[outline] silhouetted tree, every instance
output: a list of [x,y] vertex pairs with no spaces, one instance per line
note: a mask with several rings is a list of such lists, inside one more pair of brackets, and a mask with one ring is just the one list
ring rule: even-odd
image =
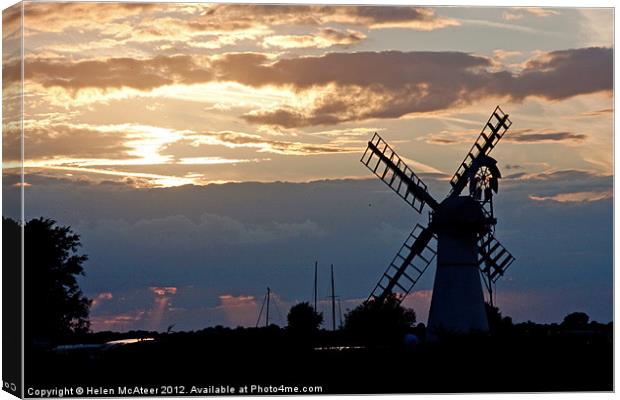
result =
[[574,312],[565,316],[561,325],[565,328],[574,329],[578,329],[587,327],[589,321],[589,317],[586,313],[582,312]]
[[292,306],[287,316],[288,326],[292,331],[303,333],[315,332],[323,321],[323,314],[318,312],[307,302],[302,302]]
[[88,319],[90,300],[84,296],[77,283],[76,277],[83,274],[83,265],[88,256],[76,254],[81,245],[79,236],[72,231],[70,227],[60,227],[53,219],[39,218],[28,221],[24,230],[25,254],[24,258],[25,290],[25,321],[26,335],[30,342],[34,339],[55,341],[71,333],[84,333],[90,328]]
[[349,312],[345,316],[345,329],[357,336],[376,342],[382,342],[396,340],[400,340],[405,333],[410,329],[416,321],[416,315],[414,310],[403,307],[400,303],[399,298],[396,294],[391,294],[382,302],[372,299],[361,304]]
[[490,331],[493,332],[505,331],[511,328],[513,324],[511,317],[503,317],[498,307],[490,305],[489,303],[485,302],[485,308]]

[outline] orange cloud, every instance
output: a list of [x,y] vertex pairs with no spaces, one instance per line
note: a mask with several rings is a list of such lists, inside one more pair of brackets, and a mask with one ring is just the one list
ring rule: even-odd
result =
[[92,311],[98,307],[102,302],[112,300],[114,295],[110,292],[103,292],[101,293],[100,293],[92,300],[90,309]]
[[[121,130],[100,131],[91,127],[66,124],[42,123],[26,123],[24,130],[24,140],[27,146],[26,153],[29,160],[52,158],[86,158],[93,157],[101,159],[108,158],[108,159],[135,158],[130,154],[132,147],[128,146],[129,138],[128,134]],[[21,140],[20,136],[16,134],[7,134],[4,139],[5,161],[19,158],[19,148]]]
[[220,311],[224,313],[224,315],[230,326],[254,326],[258,317],[260,305],[257,302],[254,296],[248,295],[242,295],[236,296],[229,294],[219,295],[220,305],[215,308],[215,311]]
[[582,142],[588,137],[584,134],[580,134],[564,131],[539,130],[527,129],[523,129],[521,130],[515,130],[505,137],[506,141],[521,143],[553,142]]
[[358,31],[350,30],[345,31],[331,28],[322,28],[317,34],[297,35],[276,35],[268,36],[263,39],[263,45],[266,47],[274,47],[286,49],[295,48],[325,48],[335,46],[346,46],[358,43],[365,39],[366,35]]
[[587,48],[552,52],[531,60],[517,75],[507,71],[496,71],[491,60],[462,53],[440,52],[382,52],[332,53],[316,57],[304,57],[272,61],[259,55],[226,55],[212,64],[219,70],[219,79],[235,81],[254,87],[272,85],[293,87],[298,91],[316,92],[317,88],[327,89],[316,97],[313,104],[301,107],[285,106],[255,110],[242,117],[249,122],[287,128],[331,124],[375,118],[397,118],[408,114],[442,110],[493,96],[504,97],[519,101],[531,96],[554,100],[564,99],[581,94],[612,91],[612,50],[607,48]]
[[124,331],[134,329],[136,323],[142,320],[146,314],[146,311],[142,310],[138,310],[134,312],[109,315],[90,316],[91,329],[94,331]]
[[231,131],[223,131],[221,132],[212,132],[191,134],[186,136],[188,142],[191,146],[210,145],[222,145],[231,148],[246,147],[258,149],[259,152],[264,152],[287,155],[305,155],[328,154],[357,151],[361,148],[341,147],[330,143],[326,144],[317,144],[268,139],[260,135]]
[[516,21],[524,18],[526,14],[529,14],[538,17],[547,17],[559,14],[559,11],[552,9],[548,8],[532,7],[527,7],[523,8],[517,7],[509,11],[504,12],[502,16],[504,20],[509,21]]
[[317,25],[333,23],[364,26],[371,29],[390,28],[408,28],[416,30],[427,31],[460,24],[457,20],[438,16],[433,9],[417,7],[389,6],[329,6],[285,5],[216,5],[205,11],[205,17],[218,19],[222,21],[235,21],[240,24],[261,23],[269,25]]
[[[587,135],[564,131],[557,131],[546,129],[535,130],[533,129],[521,129],[519,130],[512,130],[504,137],[504,141],[527,144],[544,142],[555,143],[564,143],[573,144],[580,143],[587,139]],[[449,131],[443,131],[439,133],[433,133],[425,135],[421,139],[430,144],[441,145],[449,145],[467,143],[471,143],[480,132],[476,130],[468,130],[455,132]]]
[[165,313],[169,310],[170,302],[170,297],[177,293],[177,287],[151,287],[149,288],[155,295],[154,304],[153,308],[149,312],[149,325],[150,329],[157,330],[163,328],[160,326],[164,318]]
[[591,191],[577,192],[561,193],[549,196],[542,196],[530,195],[529,198],[534,201],[542,202],[549,201],[561,203],[578,203],[593,202],[612,199],[613,197],[613,190],[607,190],[605,191]]
[[149,289],[157,296],[163,297],[176,294],[178,288],[174,287],[150,287]]
[[[158,9],[160,5],[153,3],[80,3],[34,3],[30,2],[24,4],[24,26],[31,33],[39,31],[48,32],[60,32],[68,29],[87,28],[85,29],[103,28],[108,24],[129,17]],[[12,15],[12,18],[18,19],[21,15]]]
[[[35,4],[27,3],[26,8],[26,19],[27,35],[85,32],[98,34],[101,39],[82,44],[59,44],[51,43],[44,48],[36,50],[77,54],[86,50],[101,48],[108,49],[131,43],[152,43],[159,51],[180,46],[195,48],[207,48],[212,49],[234,44],[242,40],[257,40],[273,33],[272,26],[325,26],[329,24],[336,24],[363,27],[370,29],[401,28],[430,31],[460,24],[457,20],[438,16],[434,9],[418,7],[388,6],[321,6],[299,5],[203,4],[186,4],[182,5],[137,3],[69,3]],[[21,13],[12,13],[6,23],[17,20]],[[322,38],[318,43],[326,48],[326,37],[320,33],[317,37]],[[352,40],[357,41],[362,37],[357,35]]]
[[[31,80],[45,87],[59,87],[74,93],[81,89],[89,88],[108,89],[125,87],[141,90],[150,90],[154,88],[175,83],[187,84],[203,82],[207,82],[213,79],[212,73],[198,66],[192,57],[183,55],[176,56],[160,56],[149,59],[117,58],[71,62],[40,59],[33,59],[27,62],[26,80]],[[19,68],[19,65],[12,64],[7,66],[9,71]]]

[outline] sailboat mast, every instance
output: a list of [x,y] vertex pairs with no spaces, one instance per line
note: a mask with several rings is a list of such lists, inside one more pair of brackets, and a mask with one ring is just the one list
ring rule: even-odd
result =
[[314,310],[317,311],[317,300],[318,288],[317,284],[318,270],[318,261],[315,261],[314,280]]
[[335,300],[335,294],[334,275],[333,264],[331,264],[331,289],[332,293],[331,297],[332,303],[332,321],[333,329],[335,332],[336,328],[336,321]]
[[266,311],[265,326],[268,327],[269,323],[269,319],[270,301],[270,289],[271,288],[267,287],[267,294],[266,307]]

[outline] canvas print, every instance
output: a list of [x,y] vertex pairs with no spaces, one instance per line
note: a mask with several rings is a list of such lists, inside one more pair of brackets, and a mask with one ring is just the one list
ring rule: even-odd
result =
[[21,2],[3,11],[3,390],[24,397],[81,397],[176,396],[613,391],[613,8],[290,4],[51,2]]

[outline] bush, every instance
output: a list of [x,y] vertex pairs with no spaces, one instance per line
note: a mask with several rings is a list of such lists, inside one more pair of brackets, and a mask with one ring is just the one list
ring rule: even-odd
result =
[[345,329],[355,336],[365,339],[376,344],[383,343],[388,343],[401,340],[404,334],[410,331],[416,320],[416,315],[414,310],[403,307],[400,302],[401,298],[394,294],[390,294],[385,300],[381,302],[374,299],[368,300],[346,314],[345,319]]

